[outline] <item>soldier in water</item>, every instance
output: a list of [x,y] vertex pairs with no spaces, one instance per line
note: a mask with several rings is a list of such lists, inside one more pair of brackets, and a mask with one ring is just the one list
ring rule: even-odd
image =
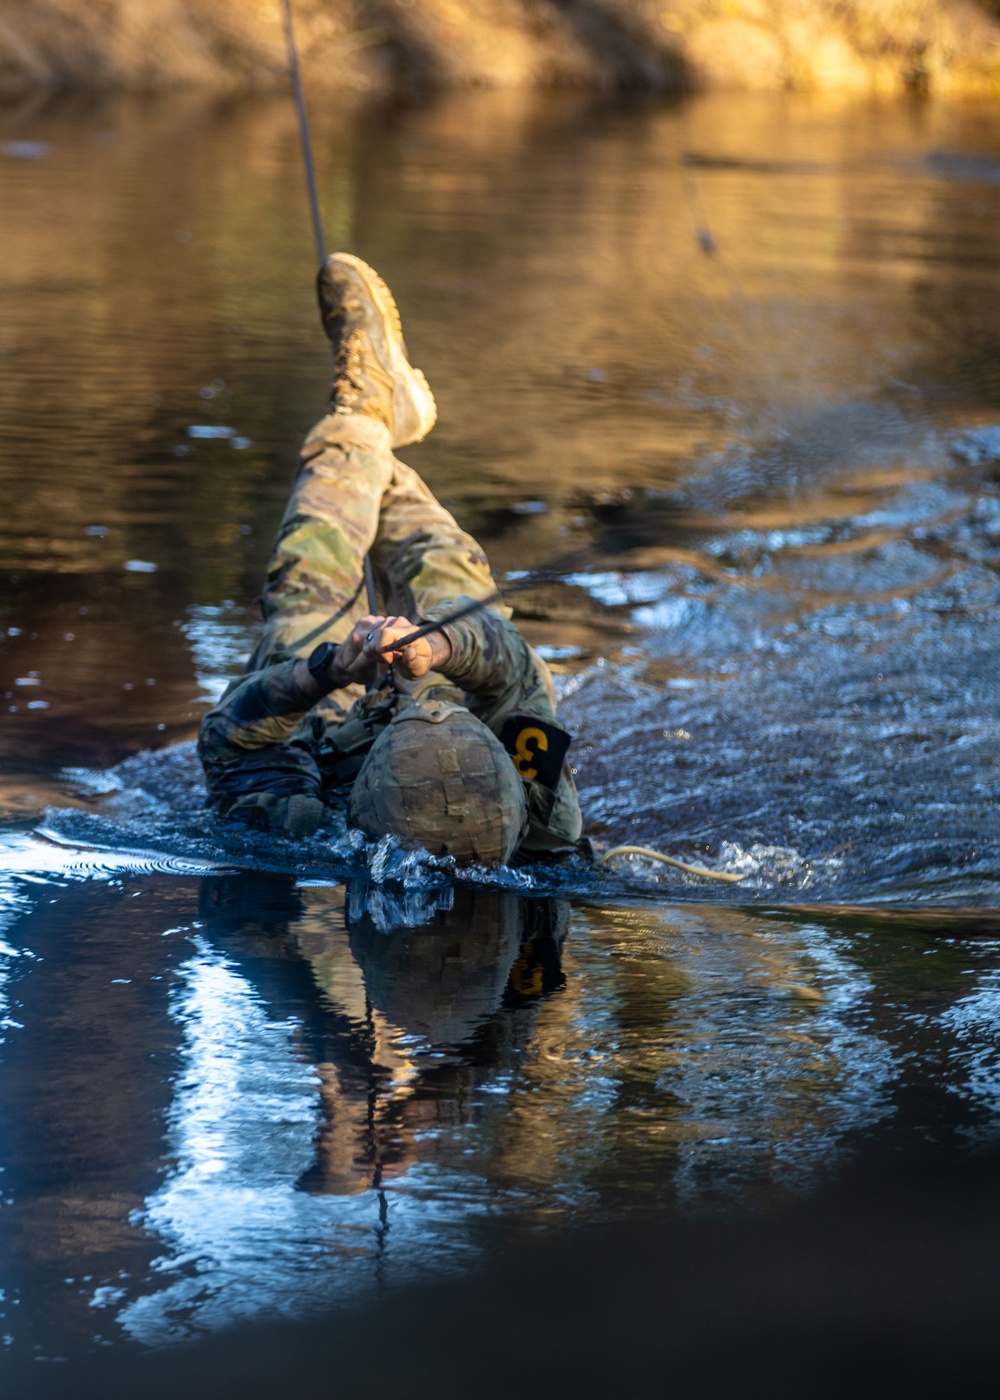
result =
[[[293,836],[309,836],[323,825],[327,806],[347,807],[350,822],[372,840],[385,836],[466,862],[496,863],[569,852],[581,846],[581,814],[566,755],[570,737],[555,724],[555,696],[547,667],[520,634],[499,598],[486,555],[392,450],[423,439],[437,420],[434,398],[422,373],[409,363],[394,299],[373,268],[350,254],[330,256],[319,274],[319,307],[335,360],[329,411],[307,436],[263,591],[264,633],[242,676],[203,720],[199,744],[211,801],[222,816]],[[475,601],[484,605],[405,645],[408,634]],[[367,610],[365,599],[365,558],[369,555],[385,614]]]

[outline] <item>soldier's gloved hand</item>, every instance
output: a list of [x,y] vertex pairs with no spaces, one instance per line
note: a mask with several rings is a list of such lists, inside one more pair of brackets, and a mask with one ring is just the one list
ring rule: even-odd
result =
[[416,630],[417,624],[400,615],[374,619],[375,625],[369,628],[364,645],[364,655],[384,665],[393,665],[405,679],[418,680],[432,670],[441,670],[451,657],[451,645],[442,633],[431,633],[401,650],[394,649],[393,643]]

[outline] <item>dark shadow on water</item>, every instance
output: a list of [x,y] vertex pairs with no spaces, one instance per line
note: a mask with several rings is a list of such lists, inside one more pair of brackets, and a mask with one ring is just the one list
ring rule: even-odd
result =
[[618,1394],[670,1394],[695,1400],[733,1397],[888,1397],[992,1396],[996,1393],[995,1302],[1000,1281],[1000,1216],[995,1187],[998,1159],[991,1155],[970,1166],[904,1173],[888,1164],[779,1216],[655,1227],[629,1225],[584,1233],[567,1242],[524,1245],[469,1278],[428,1283],[309,1324],[258,1327],[145,1358],[117,1358],[79,1368],[45,1367],[18,1376],[18,1395],[30,1400],[60,1400],[87,1391],[148,1400],[237,1396],[252,1400],[290,1392],[303,1397],[364,1393],[375,1381],[380,1391],[416,1397],[601,1397]]

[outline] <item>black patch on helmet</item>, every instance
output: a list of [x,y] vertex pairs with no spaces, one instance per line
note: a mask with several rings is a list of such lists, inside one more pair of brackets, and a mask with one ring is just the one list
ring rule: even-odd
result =
[[571,740],[570,734],[553,723],[530,714],[514,714],[506,720],[499,734],[500,741],[511,757],[515,768],[522,778],[539,783],[552,791],[556,789]]

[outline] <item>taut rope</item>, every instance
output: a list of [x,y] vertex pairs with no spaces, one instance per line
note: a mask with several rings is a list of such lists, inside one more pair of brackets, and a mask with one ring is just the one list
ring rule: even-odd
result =
[[[281,0],[289,68],[296,104],[303,161],[305,172],[318,265],[322,267],[326,261],[325,239],[319,202],[311,139],[295,33],[291,0]],[[367,555],[364,561],[364,581],[369,612],[374,615],[377,609],[373,570],[370,559]]]

